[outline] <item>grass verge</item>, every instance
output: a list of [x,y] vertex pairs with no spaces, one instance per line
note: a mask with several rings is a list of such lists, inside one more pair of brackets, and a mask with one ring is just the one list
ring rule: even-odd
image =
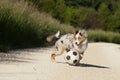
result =
[[42,12],[40,12],[33,6],[35,5],[30,5],[26,2],[23,0],[1,0],[0,3],[0,51],[3,51],[15,48],[24,48],[40,46],[45,46],[46,44],[46,37],[50,34],[56,33],[59,29],[62,33],[63,34],[69,32],[73,30],[73,27],[69,26],[70,25],[65,25],[61,24],[56,20],[54,19],[50,16],[49,15]]
[[120,44],[120,33],[116,33],[107,31],[97,30],[89,30],[88,33],[88,38],[90,42],[107,42]]

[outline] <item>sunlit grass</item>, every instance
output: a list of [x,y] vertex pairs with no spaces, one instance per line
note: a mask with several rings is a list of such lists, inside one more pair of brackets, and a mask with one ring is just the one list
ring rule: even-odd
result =
[[[54,19],[49,15],[43,12],[39,12],[35,6],[31,4],[32,5],[28,5],[28,3],[21,0],[0,0],[0,51],[5,51],[14,48],[20,48],[33,47],[49,45],[46,41],[46,38],[48,35],[56,33],[59,29],[60,30],[62,34],[68,33],[68,32],[72,33],[74,30],[74,28],[72,26],[63,24],[60,24],[59,21],[58,21]],[[89,30],[88,33],[88,38],[90,42],[101,42],[99,41],[107,42],[120,43],[120,35],[119,33],[107,32],[100,30]]]
[[120,44],[120,33],[111,32],[107,31],[97,30],[89,30],[88,33],[88,38],[90,42],[107,42],[116,43]]
[[[33,6],[35,5],[28,5],[28,3],[21,0],[17,1],[13,0],[1,0],[0,3],[0,45],[2,45],[1,48],[0,46],[1,50],[3,45],[4,50],[5,49],[12,48],[31,47],[38,46],[44,46],[46,42],[46,37],[51,34],[55,33],[59,30],[63,33],[71,32],[74,29],[71,26],[67,25],[60,24],[57,20],[54,19],[50,16],[49,15],[42,12],[40,12]],[[6,47],[8,48],[5,48]]]

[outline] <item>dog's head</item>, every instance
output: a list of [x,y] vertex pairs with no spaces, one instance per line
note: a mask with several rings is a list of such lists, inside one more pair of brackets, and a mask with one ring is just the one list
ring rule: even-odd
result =
[[75,44],[78,45],[79,45],[84,42],[87,38],[87,32],[84,30],[77,30],[74,32]]

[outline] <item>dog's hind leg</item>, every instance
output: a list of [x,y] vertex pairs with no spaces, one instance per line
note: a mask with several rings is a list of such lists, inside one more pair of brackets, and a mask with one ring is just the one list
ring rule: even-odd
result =
[[51,54],[51,60],[54,61],[55,61],[55,57],[58,56],[62,55],[67,48],[63,47],[62,47],[61,51],[57,54],[53,54],[55,53]]

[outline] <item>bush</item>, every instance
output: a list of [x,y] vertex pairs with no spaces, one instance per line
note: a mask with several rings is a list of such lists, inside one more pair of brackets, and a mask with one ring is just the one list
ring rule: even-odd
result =
[[116,43],[120,44],[120,34],[119,33],[109,32],[104,31],[100,30],[89,30],[88,33],[88,40],[91,42],[107,42]]
[[37,6],[40,11],[44,11],[50,14],[55,18],[57,19],[62,23],[66,23],[71,25],[75,27],[83,28],[88,29],[100,29],[108,31],[119,32],[120,32],[119,18],[120,6],[119,8],[120,1],[118,0],[25,0],[31,3],[34,3],[36,7]]
[[82,7],[78,9],[73,9],[73,14],[71,20],[71,24],[75,26],[76,27],[87,29],[96,29],[97,27],[97,29],[101,28],[101,23],[99,19],[98,18],[97,12],[93,9],[92,8],[90,9]]
[[19,48],[32,47],[41,46],[45,46],[46,41],[46,37],[51,34],[55,33],[59,30],[63,33],[70,32],[74,29],[71,26],[67,25],[60,24],[60,23],[51,17],[47,14],[43,13],[41,13],[33,6],[28,6],[28,3],[23,1],[15,0],[17,1],[13,0],[9,1],[10,0],[3,0],[5,1],[0,1],[0,47],[1,45],[0,49],[7,49],[7,47],[12,48]]

